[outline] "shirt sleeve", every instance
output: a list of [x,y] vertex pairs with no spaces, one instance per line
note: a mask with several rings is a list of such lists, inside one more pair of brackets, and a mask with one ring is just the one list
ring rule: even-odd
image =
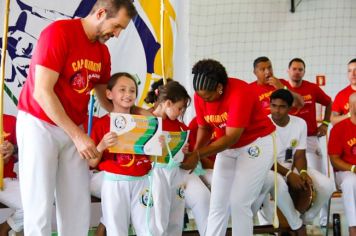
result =
[[334,112],[338,112],[336,113],[342,114],[342,108],[340,102],[341,102],[341,98],[340,94],[341,93],[337,94],[334,101],[332,105],[332,111]]
[[324,106],[325,106],[329,105],[332,101],[331,99],[319,86],[315,85],[316,97],[316,102],[323,105]]
[[234,93],[228,98],[229,100],[229,106],[227,123],[227,127],[241,128],[245,128],[249,125],[252,113],[253,113],[254,109],[254,105],[256,104],[257,96],[254,91],[250,91],[248,92],[247,88],[249,87],[243,85],[242,89],[237,90],[239,91],[234,91]]
[[307,146],[307,125],[305,121],[301,119],[300,118],[299,126],[301,130],[298,144],[296,148],[296,150],[306,150]]
[[58,27],[56,23],[54,23],[44,30],[41,34],[36,47],[36,49],[41,51],[34,54],[36,55],[35,63],[43,66],[53,70],[60,73],[64,66],[67,55],[68,47],[68,43],[65,34],[62,29]]
[[194,97],[194,102],[196,114],[196,118],[198,125],[205,126],[207,126],[208,125],[204,118],[203,107],[202,100],[195,92]]
[[340,129],[338,124],[331,129],[330,136],[328,144],[328,154],[331,155],[339,155],[341,156],[343,152],[342,142],[341,140],[342,136],[340,134]]
[[101,74],[101,78],[99,82],[97,83],[103,84],[107,84],[111,76],[111,60],[110,55],[108,49],[106,45],[102,45],[103,51],[103,70]]

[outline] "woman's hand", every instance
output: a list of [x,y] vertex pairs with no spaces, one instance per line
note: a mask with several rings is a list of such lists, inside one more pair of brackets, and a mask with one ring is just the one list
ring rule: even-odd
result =
[[198,151],[193,151],[195,152],[188,153],[186,156],[185,160],[182,162],[180,167],[183,169],[188,170],[190,170],[190,173],[192,173],[196,167],[198,163],[200,158],[199,155]]

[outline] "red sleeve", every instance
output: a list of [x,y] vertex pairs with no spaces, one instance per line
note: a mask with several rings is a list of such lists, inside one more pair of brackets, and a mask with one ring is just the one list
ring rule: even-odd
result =
[[10,135],[3,138],[5,138],[5,139],[13,144],[17,144],[16,135],[16,117],[15,117],[11,115],[4,114],[3,117],[3,125],[4,133],[8,133]]
[[207,126],[208,125],[205,120],[204,117],[202,100],[195,92],[194,97],[194,102],[196,114],[196,118],[198,125],[205,126]]
[[233,96],[230,96],[228,116],[227,123],[227,127],[242,128],[244,128],[248,126],[250,122],[251,116],[255,102],[255,101],[258,97],[253,91],[249,91],[247,90],[248,86],[244,86],[242,90],[241,88],[237,93],[233,93]]
[[106,45],[102,45],[104,54],[103,63],[102,77],[101,78],[99,82],[101,84],[107,84],[111,76],[111,60],[110,55],[108,49]]
[[328,144],[328,154],[331,155],[339,155],[341,156],[343,152],[343,148],[341,136],[342,138],[342,132],[339,132],[343,130],[338,126],[340,125],[336,125],[331,129],[330,136]]
[[109,130],[106,130],[108,125],[104,123],[106,123],[105,115],[104,117],[97,120],[93,125],[93,127],[91,133],[91,137],[97,146],[99,144],[103,137]]
[[339,94],[341,93],[337,94],[334,101],[332,105],[332,111],[341,114],[343,113],[342,105],[340,104],[341,100],[341,95]]
[[41,34],[36,47],[36,50],[40,50],[40,53],[35,53],[36,57],[35,63],[51,69],[59,73],[64,68],[68,47],[68,43],[66,39],[65,34],[58,26],[55,22],[44,30]]
[[323,105],[324,106],[325,106],[329,105],[332,101],[331,99],[319,86],[315,85],[316,97],[316,102]]
[[288,87],[289,89],[290,87],[290,86],[289,82],[284,79],[279,79],[280,81],[283,85]]
[[189,130],[190,130],[188,142],[189,142],[189,151],[193,151],[193,150],[195,146],[197,135],[198,123],[197,125],[196,117],[192,119],[189,125]]

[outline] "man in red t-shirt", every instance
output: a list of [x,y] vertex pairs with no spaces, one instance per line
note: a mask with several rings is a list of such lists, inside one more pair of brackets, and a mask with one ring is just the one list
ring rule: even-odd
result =
[[350,84],[338,93],[335,98],[332,108],[331,121],[333,125],[349,117],[350,116],[349,111],[349,105],[348,101],[351,94],[356,92],[356,58],[353,58],[348,64],[348,77]]
[[354,93],[349,97],[350,111],[350,118],[347,118],[338,123],[332,128],[328,145],[328,152],[332,164],[336,173],[336,182],[343,192],[342,197],[343,200],[345,213],[349,227],[349,236],[356,236],[356,195],[355,197],[356,189],[356,118],[356,93]]
[[14,164],[16,160],[17,151],[16,132],[16,119],[14,116],[3,114],[4,134],[4,142],[0,146],[0,151],[2,155],[4,162],[4,189],[0,193],[0,202],[4,204],[15,211],[9,216],[7,220],[0,225],[0,235],[8,235],[9,231],[12,230],[16,232],[19,232],[23,230],[23,214],[20,191],[17,175],[14,171]]
[[105,42],[112,37],[118,37],[121,31],[126,28],[130,20],[136,13],[135,8],[130,0],[98,0],[86,18],[55,21],[42,31],[32,58],[27,80],[19,97],[19,110],[17,128],[21,181],[20,185],[23,202],[25,235],[51,235],[51,219],[54,196],[56,201],[58,234],[63,235],[86,235],[89,227],[90,206],[88,165],[85,159],[97,158],[99,154],[92,139],[86,135],[81,127],[86,117],[90,90],[94,88],[100,104],[107,110],[111,110],[112,106],[105,97],[106,84],[110,76],[111,65],[109,52]]
[[[325,136],[327,132],[330,121],[330,118],[332,102],[331,98],[317,85],[303,79],[305,72],[305,62],[299,58],[294,58],[289,62],[288,71],[289,78],[287,86],[289,90],[299,94],[304,98],[304,106],[299,109],[292,109],[289,113],[305,120],[307,124],[307,144],[306,155],[308,166],[324,174],[326,174],[319,141],[319,137]],[[320,126],[317,125],[316,114],[316,102],[326,107],[325,108],[324,118]],[[320,225],[326,225],[326,212],[327,206],[325,205],[322,209],[322,213],[320,217]]]
[[[323,173],[321,154],[318,138],[326,135],[330,119],[332,100],[319,86],[303,79],[305,72],[305,64],[303,60],[299,58],[294,58],[289,63],[288,72],[289,78],[287,86],[289,90],[299,94],[304,98],[304,107],[300,109],[291,109],[290,114],[297,116],[305,120],[307,124],[307,133],[308,137],[307,148],[307,154],[308,164],[313,168]],[[324,106],[325,106],[324,118],[321,125],[317,127],[316,112],[316,102]]]
[[[288,82],[283,79],[279,79],[274,76],[271,62],[268,57],[264,57],[259,57],[255,59],[253,64],[254,70],[253,71],[257,78],[257,81],[250,83],[251,89],[255,90],[262,105],[268,116],[270,113],[270,96],[274,90],[286,88]],[[293,107],[302,108],[304,104],[303,99],[300,95],[292,92],[293,98],[294,98]]]

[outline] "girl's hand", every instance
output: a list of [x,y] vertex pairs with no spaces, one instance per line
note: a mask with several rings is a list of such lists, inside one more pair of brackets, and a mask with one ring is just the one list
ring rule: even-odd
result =
[[117,134],[114,132],[109,132],[107,133],[106,133],[98,145],[97,148],[99,152],[102,152],[110,147],[111,147],[117,144],[118,140],[117,138]]
[[184,155],[185,153],[185,155],[189,153],[189,144],[187,143],[182,147],[182,151]]
[[161,146],[163,149],[166,145],[165,135],[164,137],[163,133],[160,137],[159,135],[159,141],[161,145]]

